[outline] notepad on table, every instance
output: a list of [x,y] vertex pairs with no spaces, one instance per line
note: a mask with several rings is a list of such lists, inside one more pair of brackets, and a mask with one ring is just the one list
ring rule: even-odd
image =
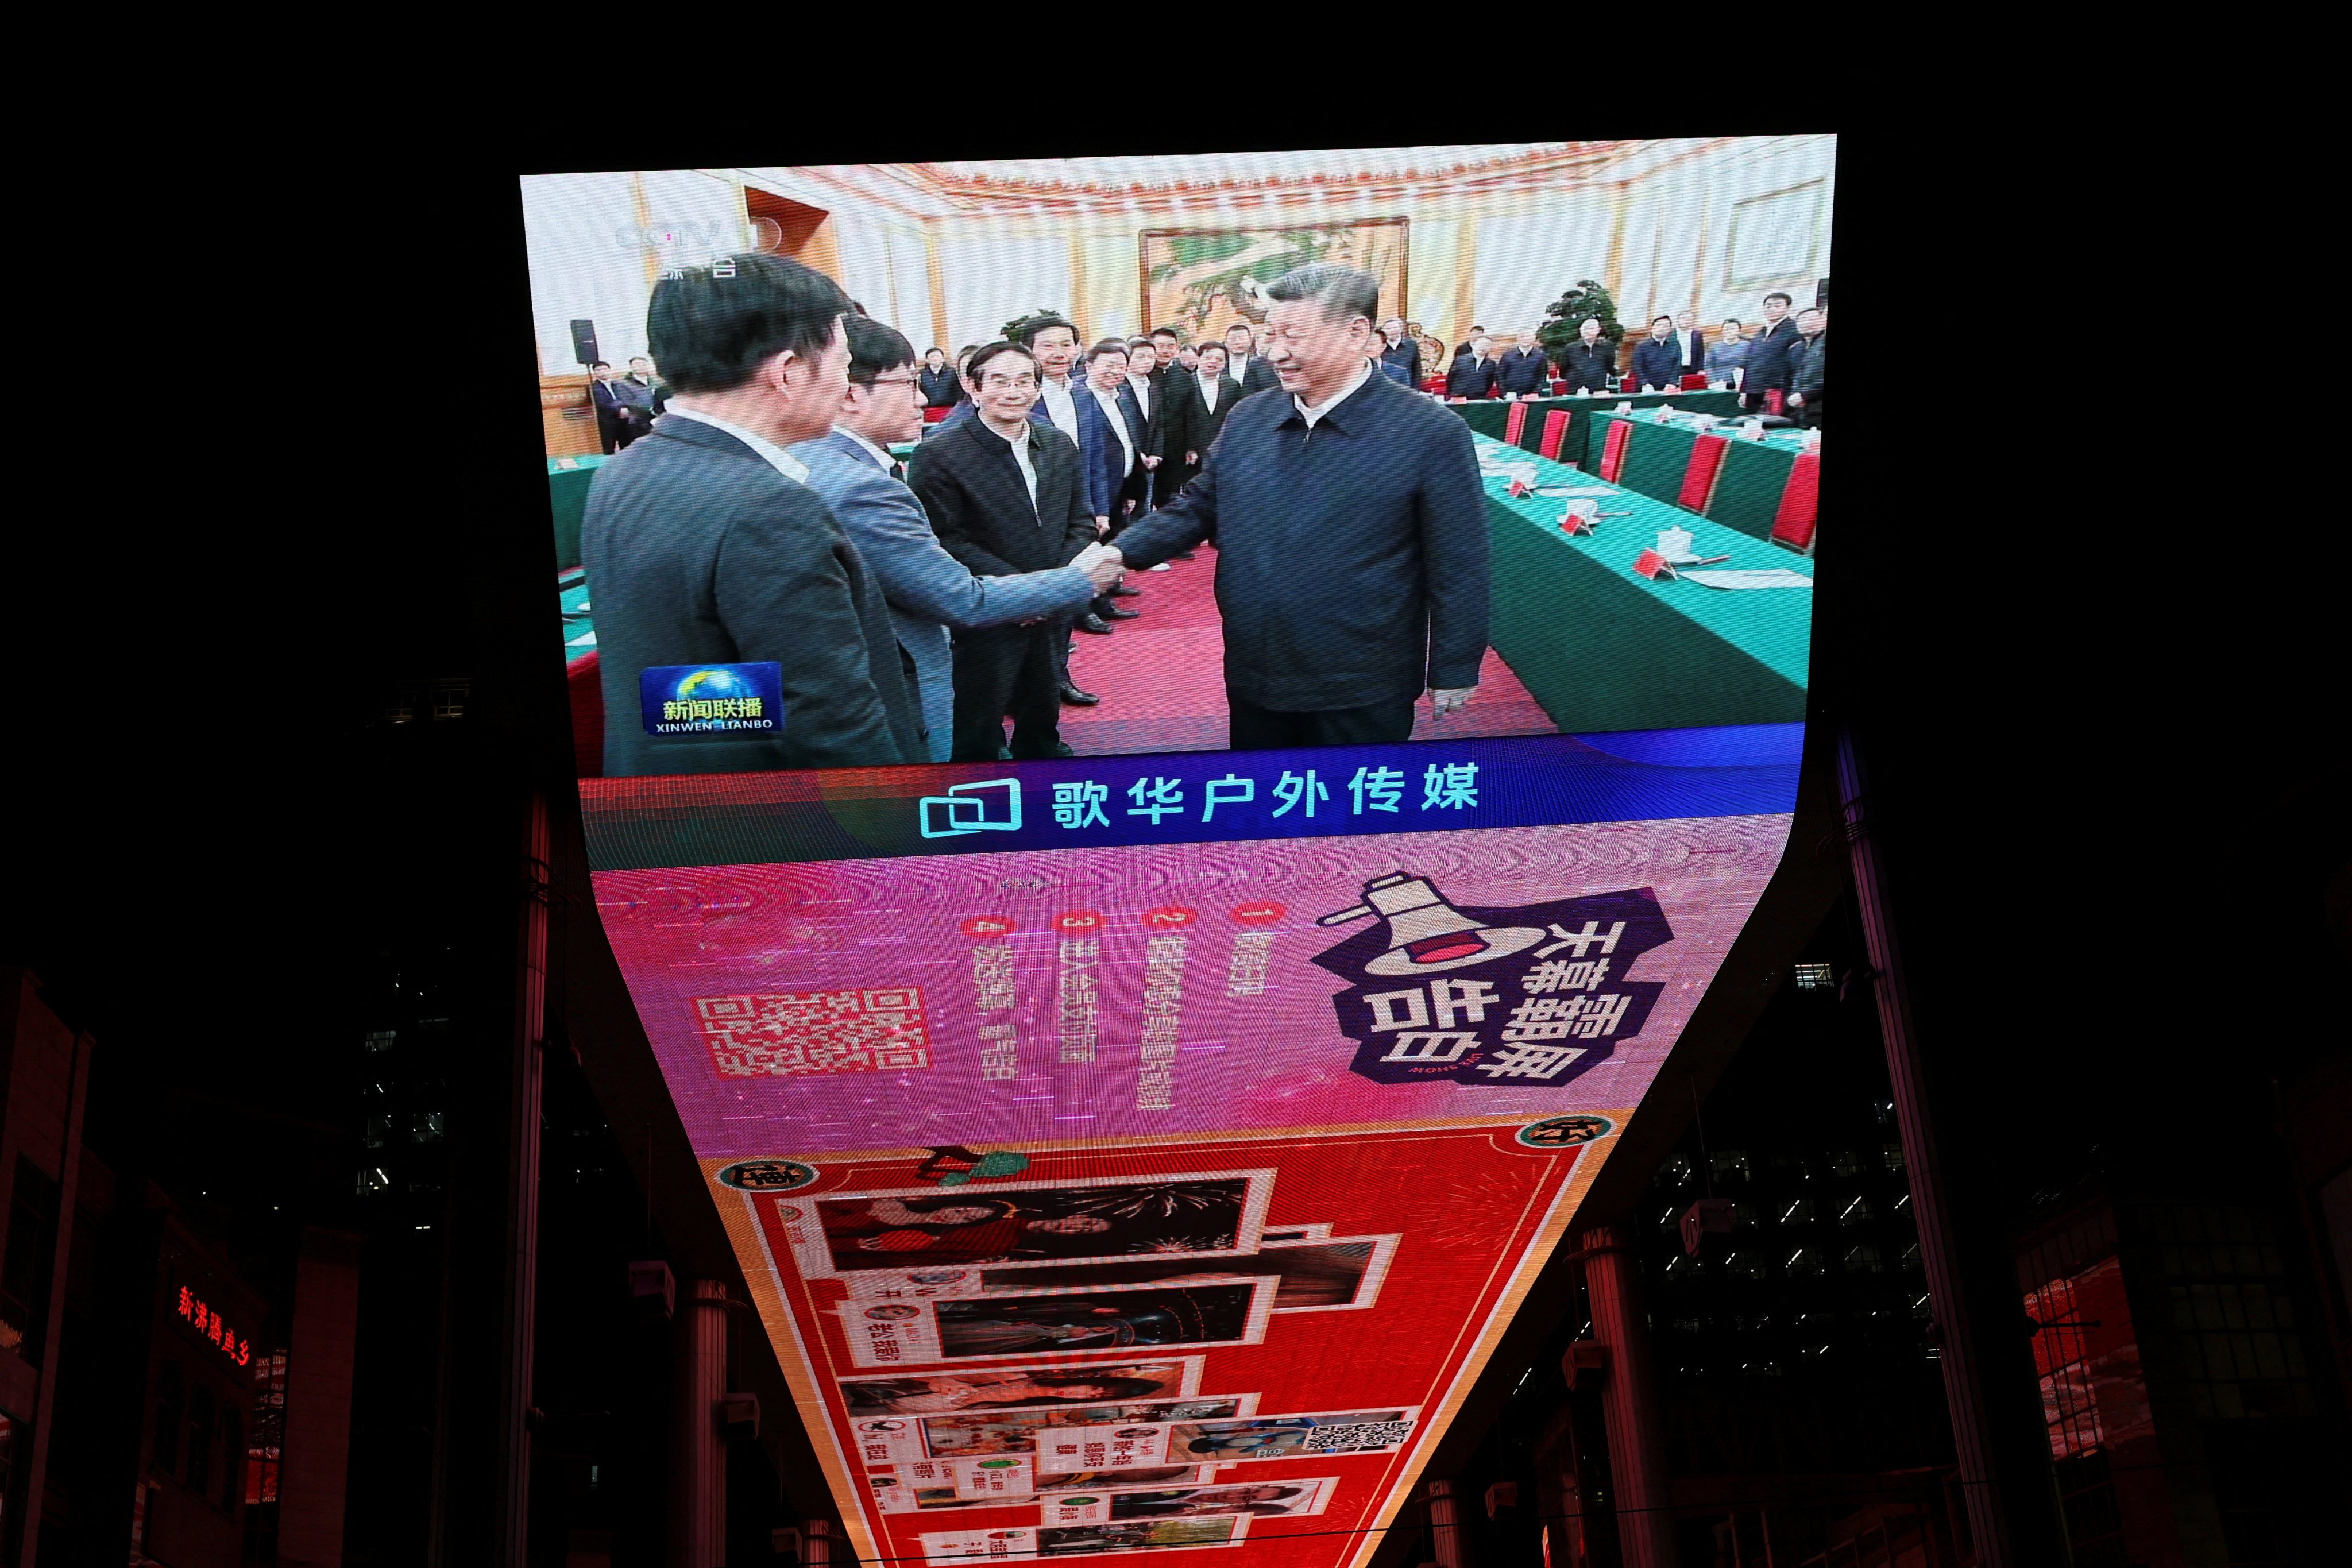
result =
[[1685,571],[1678,574],[1682,579],[1718,589],[1813,588],[1814,580],[1783,568],[1730,571]]

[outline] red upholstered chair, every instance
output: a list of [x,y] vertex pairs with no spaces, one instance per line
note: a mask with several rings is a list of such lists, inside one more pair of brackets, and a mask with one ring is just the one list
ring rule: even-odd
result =
[[1605,439],[1601,466],[1601,476],[1605,481],[1615,482],[1621,469],[1632,430],[1632,422],[1623,418],[1614,418],[1612,422]]
[[1445,380],[1443,375],[1426,377],[1421,386],[1424,392],[1442,395],[1445,392]]
[[1682,509],[1704,515],[1711,500],[1714,487],[1728,446],[1727,438],[1702,434],[1697,437],[1680,485],[1675,503]]
[[1817,524],[1820,455],[1816,451],[1797,454],[1774,517],[1769,537],[1773,542],[1809,557],[1813,553]]
[[1779,388],[1766,390],[1763,395],[1764,401],[1764,412],[1777,416],[1783,414],[1783,394]]
[[1519,443],[1523,435],[1528,409],[1528,404],[1521,402],[1511,405],[1506,422],[1505,439],[1507,443],[1515,445]]
[[591,652],[567,664],[567,684],[573,729],[576,773],[581,777],[603,777],[603,752],[604,735],[604,711],[601,688],[600,654]]
[[1555,376],[1550,379],[1549,384],[1551,395],[1556,396],[1567,395],[1567,384],[1564,378]]
[[1570,411],[1565,409],[1552,409],[1546,413],[1538,449],[1540,456],[1552,460],[1558,461],[1570,420]]
[[1681,377],[1680,385],[1683,390],[1706,390],[1708,386],[1708,379],[1704,373],[1698,374],[1685,374]]

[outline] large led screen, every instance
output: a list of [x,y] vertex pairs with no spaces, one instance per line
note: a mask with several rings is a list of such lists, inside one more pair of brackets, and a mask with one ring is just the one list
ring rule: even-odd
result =
[[[1832,142],[1809,136],[541,175],[523,180],[562,633],[598,911],[861,1559],[953,1562],[1217,1549],[1284,1568],[1367,1560],[1754,909],[1784,849],[1802,743],[1822,426]],[[842,307],[835,339],[740,314],[737,282]]]

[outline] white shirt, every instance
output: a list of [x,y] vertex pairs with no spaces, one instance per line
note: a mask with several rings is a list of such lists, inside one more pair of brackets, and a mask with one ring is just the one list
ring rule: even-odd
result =
[[1106,392],[1089,381],[1087,386],[1107,415],[1111,427],[1119,442],[1126,457],[1122,476],[1132,474],[1136,465],[1137,455],[1133,439],[1121,410],[1116,391]]
[[1248,354],[1236,357],[1229,353],[1227,367],[1225,374],[1231,376],[1239,384],[1244,382],[1250,361],[1258,356]]
[[1153,385],[1150,376],[1131,374],[1128,376],[1129,383],[1136,394],[1140,410],[1148,421],[1151,415]]
[[1678,329],[1675,335],[1680,344],[1680,362],[1685,364],[1698,363],[1703,366],[1704,359],[1703,349],[1699,340],[1700,335],[1697,330],[1683,331]]
[[834,427],[836,433],[848,437],[874,458],[886,473],[898,461],[885,449],[877,446],[855,430],[837,423]]
[[667,409],[667,414],[702,422],[736,437],[786,478],[797,483],[804,483],[809,476],[808,468],[784,450],[751,431],[709,413],[681,406],[673,402]]
[[1045,405],[1051,423],[1076,442],[1080,438],[1072,386],[1048,378],[1041,378],[1041,395]]
[[1318,405],[1310,408],[1300,396],[1294,395],[1294,403],[1310,432],[1322,416],[1364,384],[1372,374],[1371,361],[1366,360],[1360,364],[1359,374],[1348,386]]
[[1205,407],[1213,414],[1215,410],[1222,374],[1202,370],[1195,373]]
[[1007,437],[982,419],[979,423],[992,433],[1007,441],[1022,474],[1031,500],[1034,511],[1037,504],[1037,477],[1030,454],[1031,433],[1028,420],[1024,419],[1021,432],[1017,437]]

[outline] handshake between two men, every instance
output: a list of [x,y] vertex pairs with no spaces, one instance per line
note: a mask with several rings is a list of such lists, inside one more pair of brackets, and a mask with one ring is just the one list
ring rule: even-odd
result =
[[[1098,595],[1108,593],[1123,580],[1126,568],[1122,554],[1116,545],[1099,542],[1088,545],[1069,563],[1086,574]],[[1433,719],[1441,720],[1452,711],[1465,707],[1476,688],[1430,689]]]

